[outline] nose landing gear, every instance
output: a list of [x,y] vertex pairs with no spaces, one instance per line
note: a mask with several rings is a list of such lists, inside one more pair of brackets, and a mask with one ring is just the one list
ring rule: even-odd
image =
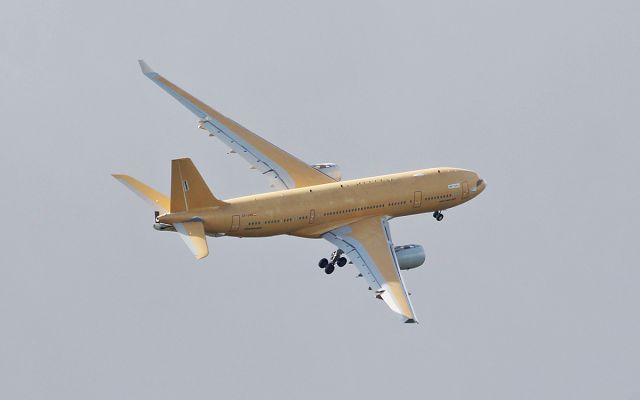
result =
[[436,211],[433,213],[433,217],[438,221],[443,221],[441,220],[445,217],[444,216],[440,211]]
[[324,270],[326,274],[330,274],[334,272],[336,263],[340,268],[347,264],[347,259],[341,255],[345,254],[340,248],[332,253],[329,259],[324,258],[319,261],[318,266]]

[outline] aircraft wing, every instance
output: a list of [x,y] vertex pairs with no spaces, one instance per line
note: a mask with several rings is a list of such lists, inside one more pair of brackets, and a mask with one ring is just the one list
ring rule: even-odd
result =
[[413,308],[400,273],[386,217],[371,217],[333,230],[326,233],[322,237],[342,249],[349,258],[356,266],[369,283],[370,287],[375,291],[377,298],[384,300],[387,305],[407,323],[413,323],[417,322]]
[[154,82],[188,109],[200,119],[198,126],[210,132],[210,136],[217,137],[252,165],[256,169],[268,178],[272,187],[279,189],[289,189],[334,182],[335,180],[250,131],[234,121],[220,113],[152,70],[143,60],[139,60],[143,74]]

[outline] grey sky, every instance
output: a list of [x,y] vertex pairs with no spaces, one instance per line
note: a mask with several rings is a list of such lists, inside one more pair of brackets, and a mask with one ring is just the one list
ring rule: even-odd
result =
[[[639,294],[637,185],[640,114],[640,5],[637,1],[333,2],[135,2],[7,1],[0,12],[0,107],[4,226],[0,242],[0,397],[8,399],[344,398],[525,399],[637,399],[640,395]],[[209,240],[212,255],[197,263],[175,235],[152,231],[152,210],[109,176],[113,172],[129,173],[167,193],[171,158],[191,156],[215,194],[223,198],[268,190],[264,180],[238,157],[197,129],[195,118],[139,72],[138,58],[239,122],[308,162],[337,162],[349,178],[443,165],[475,169],[490,185],[474,202],[446,212],[442,224],[427,215],[391,221],[395,243],[423,243],[429,255],[425,267],[404,273],[421,324],[401,325],[383,303],[375,300],[352,266],[326,277],[315,264],[333,249],[328,242],[287,237]]]

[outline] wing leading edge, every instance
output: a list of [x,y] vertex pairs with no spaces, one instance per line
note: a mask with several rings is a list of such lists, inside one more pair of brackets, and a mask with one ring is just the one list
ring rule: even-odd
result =
[[367,280],[370,286],[376,293],[376,297],[381,299],[407,323],[417,323],[416,317],[399,269],[386,217],[372,217],[332,230],[323,235],[322,237],[343,250]]
[[278,189],[289,189],[334,182],[333,179],[240,125],[236,122],[220,113],[171,82],[150,68],[143,60],[139,60],[143,74],[150,79],[201,119],[198,126],[210,132],[210,136],[217,137],[269,179],[271,186]]

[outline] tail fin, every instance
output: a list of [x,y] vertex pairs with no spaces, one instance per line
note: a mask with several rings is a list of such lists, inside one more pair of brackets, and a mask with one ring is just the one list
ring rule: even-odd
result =
[[211,192],[193,163],[188,157],[182,159],[172,160],[171,194],[170,203],[170,211],[171,213],[188,211],[198,209],[225,205],[226,203],[216,198]]
[[127,175],[113,174],[112,176],[119,181],[158,211],[169,212],[170,206],[170,199],[141,182]]

